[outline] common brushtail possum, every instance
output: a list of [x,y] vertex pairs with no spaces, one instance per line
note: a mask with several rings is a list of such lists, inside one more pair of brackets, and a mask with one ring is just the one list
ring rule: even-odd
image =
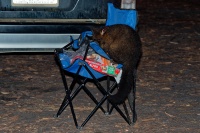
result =
[[135,83],[136,73],[135,74],[141,55],[142,51],[141,50],[141,41],[139,36],[137,32],[133,29],[127,25],[121,24],[117,24],[115,25],[107,26],[99,28],[93,28],[92,30],[93,34],[92,39],[97,42],[98,42],[101,47],[110,57],[114,62],[119,63],[123,65],[122,71],[122,75],[119,84],[119,88],[116,94],[108,96],[108,98],[112,103],[116,104],[120,104],[124,102],[128,96]]

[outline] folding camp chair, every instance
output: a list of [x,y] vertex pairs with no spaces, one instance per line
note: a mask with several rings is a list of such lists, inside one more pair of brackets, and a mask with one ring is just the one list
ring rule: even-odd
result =
[[[121,115],[128,124],[134,123],[136,121],[135,104],[135,89],[132,89],[132,93],[129,97],[129,103],[131,104],[131,108],[133,112],[133,120],[131,120],[128,111],[125,101],[122,105],[124,110],[124,111],[117,105],[110,103],[107,99],[108,95],[113,92],[117,87],[117,83],[116,81],[111,84],[110,79],[114,76],[109,73],[103,73],[96,70],[88,63],[87,59],[88,53],[92,51],[96,53],[106,59],[110,61],[109,55],[106,54],[97,43],[90,39],[92,35],[92,31],[87,31],[82,33],[78,39],[74,40],[72,39],[70,43],[64,47],[60,49],[55,49],[55,59],[60,69],[61,75],[65,89],[66,95],[56,115],[58,118],[61,114],[69,104],[71,111],[76,128],[82,128],[90,119],[96,112],[99,108],[104,114],[111,114],[114,108]],[[121,24],[126,24],[130,26],[135,29],[137,22],[137,12],[134,10],[123,10],[117,9],[110,3],[108,3],[108,12],[106,25]],[[76,115],[73,103],[73,99],[78,96],[78,95],[81,90],[83,90],[95,104],[94,108],[85,120],[79,127]],[[88,81],[93,82],[98,90],[102,93],[102,98],[98,101],[94,96],[90,90],[86,85]],[[69,86],[68,85],[66,79],[66,75],[70,73],[73,80]],[[103,79],[107,79],[107,85],[105,88],[100,82]],[[102,106],[105,102],[107,100],[107,106],[106,111]],[[78,55],[75,59],[74,54],[78,54],[77,53],[82,55]],[[123,66],[119,64],[118,67]]]

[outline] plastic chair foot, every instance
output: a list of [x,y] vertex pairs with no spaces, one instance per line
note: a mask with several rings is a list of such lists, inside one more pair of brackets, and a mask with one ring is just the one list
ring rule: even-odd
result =
[[79,130],[82,130],[84,128],[81,126],[77,126],[78,131]]
[[107,116],[111,114],[109,112],[105,112],[106,117]]
[[53,115],[54,118],[59,118],[59,115],[55,114],[57,115]]

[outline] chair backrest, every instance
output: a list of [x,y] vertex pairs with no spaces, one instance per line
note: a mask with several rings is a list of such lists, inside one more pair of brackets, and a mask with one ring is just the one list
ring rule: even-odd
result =
[[124,24],[128,25],[134,29],[136,29],[137,21],[137,11],[135,10],[119,9],[115,8],[113,4],[112,3],[108,3],[108,10],[107,15],[106,26],[117,24]]

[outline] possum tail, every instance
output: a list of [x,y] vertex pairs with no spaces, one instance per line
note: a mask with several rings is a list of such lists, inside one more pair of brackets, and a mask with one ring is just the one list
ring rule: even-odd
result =
[[135,71],[134,73],[134,68],[132,67],[133,69],[129,69],[125,66],[123,66],[122,70],[122,74],[119,84],[119,88],[116,94],[112,95],[110,95],[108,96],[108,100],[113,103],[119,105],[117,104],[122,104],[126,99],[131,91],[131,89],[133,89],[136,76]]

